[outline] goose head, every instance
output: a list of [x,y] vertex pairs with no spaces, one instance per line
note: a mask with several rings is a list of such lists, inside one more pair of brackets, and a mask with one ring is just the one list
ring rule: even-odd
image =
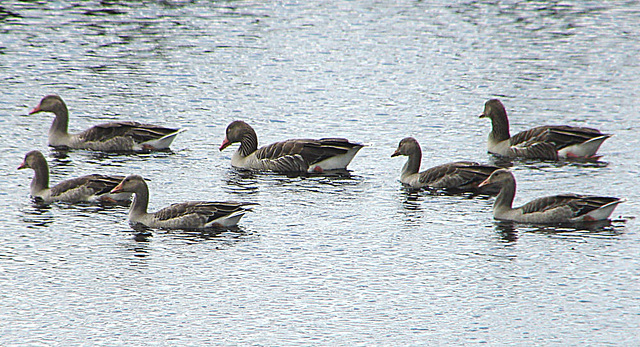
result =
[[40,165],[44,162],[46,162],[46,160],[41,152],[36,150],[34,150],[27,153],[21,165],[17,168],[18,170],[23,169],[30,168],[34,169]]
[[411,137],[407,137],[402,139],[394,153],[390,157],[394,157],[402,155],[408,156],[417,152],[421,151],[420,146],[418,142],[415,138]]
[[122,192],[135,193],[143,189],[146,185],[143,177],[139,175],[129,175],[120,182],[117,186],[112,189],[110,193],[114,194],[115,193],[124,193]]
[[502,186],[509,182],[514,182],[515,180],[514,176],[509,170],[505,169],[498,169],[493,172],[490,176],[478,185],[478,188],[491,184],[495,184],[498,186]]
[[48,95],[43,98],[38,105],[29,112],[30,115],[41,112],[51,112],[56,113],[56,111],[62,110],[66,108],[65,104],[61,97],[57,95]]
[[485,118],[494,119],[499,116],[502,116],[506,118],[506,111],[504,105],[497,99],[491,99],[485,103],[484,111],[478,118]]
[[241,142],[246,136],[252,136],[255,138],[257,137],[253,128],[249,125],[243,121],[234,121],[229,124],[226,130],[226,135],[219,149],[221,151],[230,145],[237,142]]

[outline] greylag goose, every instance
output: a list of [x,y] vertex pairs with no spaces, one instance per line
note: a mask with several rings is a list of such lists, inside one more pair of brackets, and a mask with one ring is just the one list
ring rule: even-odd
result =
[[168,149],[177,134],[183,131],[182,129],[167,128],[159,126],[130,121],[112,122],[97,125],[77,134],[68,134],[68,127],[69,116],[67,107],[62,98],[56,95],[44,96],[40,103],[28,113],[33,114],[41,112],[52,112],[56,116],[50,128],[48,138],[49,146],[112,152],[125,151],[147,151]]
[[614,197],[592,196],[573,194],[564,194],[539,198],[516,208],[512,207],[516,189],[516,182],[512,173],[505,169],[500,169],[491,174],[489,178],[484,181],[479,185],[494,184],[500,186],[500,191],[493,205],[493,215],[494,219],[526,223],[555,224],[607,220],[618,204],[625,200]]
[[249,210],[246,206],[256,204],[232,202],[211,202],[197,201],[173,204],[154,213],[148,213],[149,190],[145,181],[140,175],[130,175],[123,179],[111,192],[116,193],[125,192],[134,193],[134,199],[129,212],[129,221],[133,224],[141,224],[151,228],[197,230],[220,227],[234,227],[243,215]]
[[41,152],[35,150],[27,153],[22,164],[17,169],[31,168],[35,173],[31,183],[30,190],[32,196],[37,200],[47,203],[58,201],[74,203],[77,202],[100,202],[129,201],[131,197],[131,193],[115,194],[111,194],[110,191],[117,186],[124,176],[118,176],[94,174],[79,177],[62,181],[49,189],[49,168],[46,160]]
[[253,128],[243,121],[234,121],[227,126],[225,138],[220,147],[220,152],[233,143],[240,142],[240,147],[232,156],[231,165],[238,168],[279,172],[312,172],[321,173],[325,171],[345,169],[356,154],[364,145],[351,142],[343,138],[299,139],[292,139],[278,142],[258,148],[258,141],[257,136]]
[[562,158],[573,159],[578,158],[596,160],[600,157],[595,154],[603,142],[612,135],[602,133],[596,129],[585,127],[544,125],[536,127],[519,133],[511,137],[509,130],[509,123],[506,111],[502,103],[497,99],[492,99],[485,103],[484,111],[479,118],[490,118],[492,123],[492,129],[488,137],[488,152],[506,157],[516,157],[549,160],[557,160]]
[[401,170],[400,182],[413,188],[423,188],[444,189],[452,191],[482,193],[486,193],[497,192],[493,188],[489,186],[482,189],[477,188],[479,184],[491,175],[499,167],[487,165],[482,165],[476,162],[466,161],[453,162],[436,166],[421,172],[419,172],[422,156],[422,151],[418,142],[414,137],[406,137],[400,141],[398,147],[391,156],[392,157],[403,155],[408,157],[407,161]]

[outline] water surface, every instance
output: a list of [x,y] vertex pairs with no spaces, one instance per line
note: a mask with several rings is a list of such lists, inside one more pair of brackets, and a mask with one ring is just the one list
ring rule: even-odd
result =
[[[636,219],[639,198],[638,107],[640,92],[638,2],[546,1],[469,2],[403,1],[393,3],[338,0],[321,2],[196,1],[134,2],[3,2],[0,8],[0,113],[3,185],[0,247],[0,345],[302,345],[553,344],[635,345],[640,318],[638,281],[640,241]],[[397,180],[405,159],[389,157],[403,137],[416,136],[424,151],[423,168],[455,160],[495,161],[485,151],[489,122],[478,118],[485,101],[498,96],[506,105],[513,132],[542,124],[588,125],[615,135],[602,145],[600,164],[516,162],[510,164],[518,182],[517,203],[559,192],[592,193],[626,197],[627,201],[614,212],[612,224],[579,229],[500,224],[491,218],[491,198],[443,195],[406,191]],[[141,174],[150,180],[151,210],[185,200],[244,200],[261,204],[233,230],[217,232],[137,231],[128,226],[125,207],[36,205],[28,197],[30,170],[15,171],[27,150],[40,149],[49,160],[52,182],[89,173]],[[229,167],[232,150],[218,151],[228,122],[242,118],[256,129],[261,144],[293,137],[340,136],[369,144],[352,161],[350,176],[302,177],[241,173]],[[168,153],[111,155],[82,151],[56,152],[45,145],[51,114],[25,115],[46,94],[62,95],[71,113],[70,130],[78,131],[105,120],[135,120],[185,128]]]

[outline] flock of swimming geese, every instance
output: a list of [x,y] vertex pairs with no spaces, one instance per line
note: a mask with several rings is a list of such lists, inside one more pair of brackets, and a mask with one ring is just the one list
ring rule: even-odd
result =
[[[516,208],[512,208],[516,187],[515,177],[508,169],[466,161],[447,163],[419,172],[422,154],[419,143],[412,136],[401,140],[393,156],[409,156],[400,176],[401,183],[414,188],[440,189],[455,192],[497,195],[493,208],[494,219],[530,223],[558,223],[606,220],[622,200],[614,197],[565,194],[539,198]],[[232,202],[190,202],[173,204],[154,213],[147,212],[149,191],[145,180],[140,175],[120,176],[93,174],[66,180],[49,188],[49,167],[42,153],[34,150],[27,153],[23,162],[17,169],[30,168],[36,172],[31,183],[31,196],[44,203],[59,202],[129,201],[134,194],[129,214],[130,223],[144,225],[151,228],[180,229],[198,229],[235,226],[240,219],[255,204]],[[231,159],[232,166],[242,169],[288,173],[321,173],[333,170],[344,170],[363,145],[343,138],[293,139],[278,142],[258,148],[257,135],[253,128],[243,121],[234,121],[228,125],[220,151],[237,142],[241,144]],[[508,118],[504,107],[498,99],[486,101],[481,118],[489,118],[493,124],[488,139],[488,149],[490,153],[509,158],[526,158],[547,160],[574,159],[598,160],[596,152],[604,141],[611,136],[592,128],[568,126],[540,126],[510,136]],[[49,146],[112,152],[136,152],[168,149],[173,140],[182,130],[129,121],[100,124],[76,134],[68,134],[68,108],[58,95],[48,95],[29,113],[52,112],[55,118],[49,131]]]

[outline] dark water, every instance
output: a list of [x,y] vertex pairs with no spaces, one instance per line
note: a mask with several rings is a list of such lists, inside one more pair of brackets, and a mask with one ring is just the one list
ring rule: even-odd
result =
[[[566,1],[561,2],[337,1],[311,2],[197,1],[131,2],[46,2],[3,1],[0,6],[0,111],[2,166],[0,259],[0,345],[415,345],[489,343],[493,345],[568,344],[637,345],[640,320],[640,237],[636,220],[639,199],[638,104],[640,97],[640,4],[636,2]],[[612,224],[581,230],[495,223],[491,215],[492,199],[408,193],[397,181],[404,159],[389,157],[403,136],[416,136],[425,151],[423,168],[458,159],[492,161],[484,149],[489,122],[477,118],[487,98],[499,97],[507,106],[513,131],[548,123],[592,126],[616,135],[603,144],[601,164],[515,162],[512,168],[519,183],[516,203],[559,192],[594,193],[628,198],[614,213]],[[53,182],[88,173],[140,174],[150,179],[151,211],[177,201],[234,199],[261,203],[235,230],[213,233],[155,231],[141,236],[126,223],[126,208],[64,205],[36,206],[27,197],[31,172],[15,170],[28,150],[43,150],[51,165]],[[370,144],[351,162],[351,177],[292,178],[276,175],[246,175],[230,169],[231,150],[218,152],[227,123],[241,118],[254,126],[263,144],[291,137],[341,136]],[[70,130],[76,131],[109,119],[129,119],[187,128],[172,145],[173,152],[144,155],[105,155],[84,151],[57,153],[45,145],[51,114],[25,115],[44,95],[61,94],[71,111]]]

